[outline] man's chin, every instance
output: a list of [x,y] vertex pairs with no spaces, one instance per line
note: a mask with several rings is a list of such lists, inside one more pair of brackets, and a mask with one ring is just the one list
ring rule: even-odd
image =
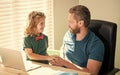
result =
[[73,32],[70,28],[70,33],[74,33]]
[[71,34],[75,34],[75,32],[71,30],[70,31]]

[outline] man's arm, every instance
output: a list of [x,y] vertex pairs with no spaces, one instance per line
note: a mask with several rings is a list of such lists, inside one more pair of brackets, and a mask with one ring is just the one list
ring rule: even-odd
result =
[[97,75],[99,71],[102,64],[103,63],[95,60],[89,59],[86,67],[85,68],[83,67],[78,66],[61,58],[60,57],[56,57],[52,62],[51,60],[52,65],[59,66],[64,66],[71,69],[82,71],[90,73],[93,75]]

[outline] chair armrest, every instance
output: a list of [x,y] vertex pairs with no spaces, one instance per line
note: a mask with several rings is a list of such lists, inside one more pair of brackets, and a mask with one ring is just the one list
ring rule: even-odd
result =
[[120,69],[116,68],[115,68],[106,74],[104,75],[115,75],[119,70],[120,72]]

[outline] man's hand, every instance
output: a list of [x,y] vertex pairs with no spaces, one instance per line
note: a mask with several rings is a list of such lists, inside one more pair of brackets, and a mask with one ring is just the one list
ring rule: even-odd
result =
[[60,57],[56,56],[55,58],[54,56],[54,59],[50,61],[50,65],[51,64],[55,66],[64,66],[64,64],[65,60]]

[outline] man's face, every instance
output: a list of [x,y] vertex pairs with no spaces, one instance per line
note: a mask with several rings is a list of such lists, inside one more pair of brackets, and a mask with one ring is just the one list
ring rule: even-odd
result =
[[70,28],[70,32],[75,34],[80,32],[80,27],[78,26],[78,22],[75,20],[74,15],[75,14],[69,14],[68,17],[68,27]]

